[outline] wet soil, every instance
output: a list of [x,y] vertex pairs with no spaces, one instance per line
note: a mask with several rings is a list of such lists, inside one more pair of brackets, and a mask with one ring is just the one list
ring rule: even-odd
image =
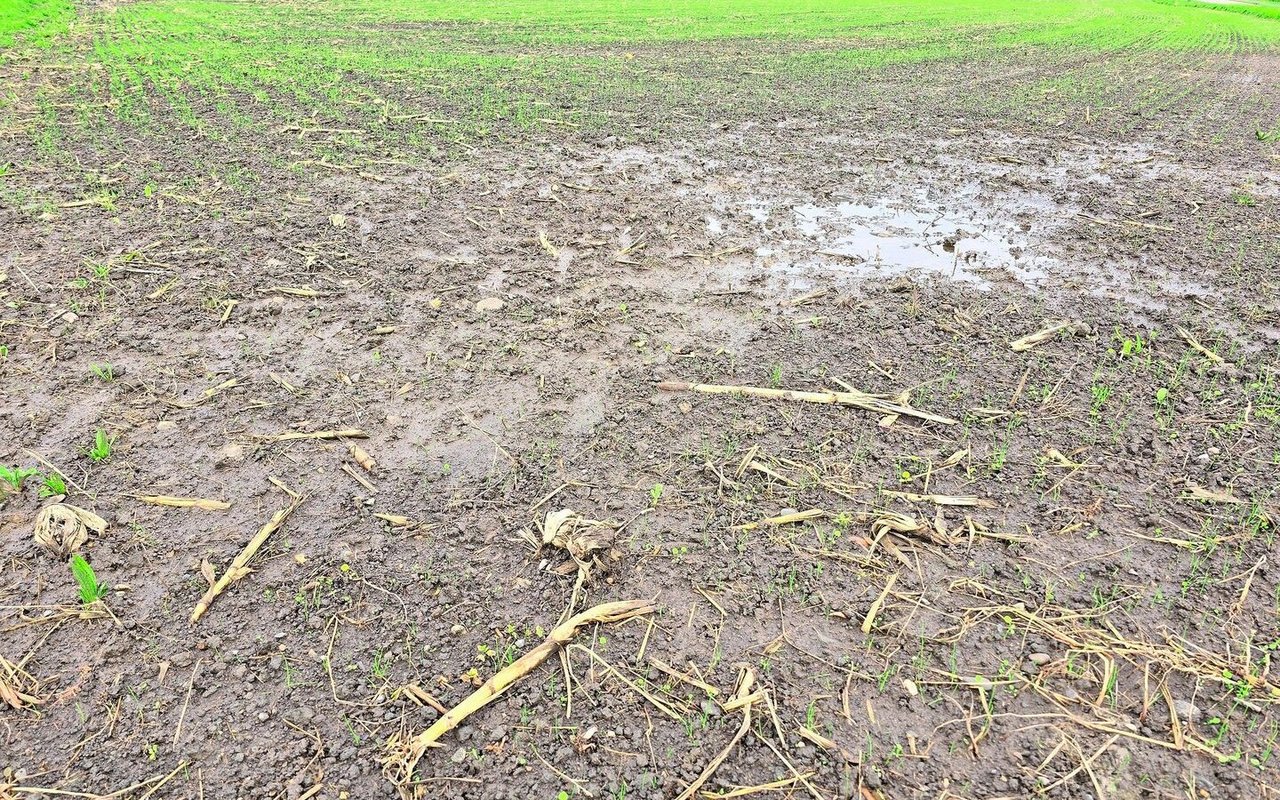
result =
[[[660,142],[615,132],[535,135],[431,169],[387,164],[366,175],[319,169],[225,200],[210,186],[118,209],[3,210],[0,462],[65,472],[73,501],[109,521],[82,549],[109,590],[101,610],[83,613],[66,565],[32,542],[37,486],[9,496],[0,510],[0,653],[33,703],[0,710],[1,787],[24,799],[43,789],[164,797],[677,797],[736,736],[744,712],[723,705],[747,669],[763,690],[747,730],[702,789],[720,793],[773,783],[772,796],[834,798],[1275,797],[1277,599],[1274,551],[1280,466],[1280,162],[1275,145],[1235,135],[1228,146],[1154,130],[1094,132],[982,122],[968,127],[813,116],[674,127]],[[615,553],[594,568],[580,604],[652,597],[656,613],[618,626],[595,626],[426,753],[412,785],[393,786],[382,772],[387,740],[423,730],[476,685],[540,641],[570,604],[575,572],[562,552],[532,549],[521,534],[561,507],[609,524]],[[843,406],[659,390],[662,381],[881,393],[956,422],[951,425]],[[306,498],[198,624],[187,619],[206,587],[202,561],[221,572],[288,497],[272,477]],[[357,428],[376,469],[355,465],[346,440],[273,437]],[[229,510],[155,507],[138,495],[223,499]],[[1010,343],[1062,321],[1080,324],[1023,352]],[[115,443],[102,463],[84,454],[99,428]]]

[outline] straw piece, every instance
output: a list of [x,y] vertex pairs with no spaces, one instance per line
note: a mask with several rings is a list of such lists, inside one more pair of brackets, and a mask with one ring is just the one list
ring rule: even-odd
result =
[[429,728],[415,737],[384,759],[384,766],[390,778],[399,786],[405,786],[411,779],[417,763],[428,748],[434,746],[438,739],[455,728],[467,718],[501,695],[522,677],[530,673],[572,639],[580,628],[593,623],[619,622],[654,611],[655,606],[647,600],[632,600],[600,604],[572,617],[554,628],[543,642],[520,658],[491,677],[470,695],[440,718]]
[[329,430],[309,432],[301,432],[293,431],[262,437],[269,441],[277,442],[301,440],[323,440],[349,438],[367,438],[367,432],[357,429],[344,429],[340,430]]
[[1010,342],[1011,349],[1016,352],[1025,352],[1042,343],[1051,340],[1061,333],[1088,333],[1089,329],[1087,323],[1076,321],[1067,321],[1052,325],[1036,332]]
[[884,588],[881,593],[871,605],[861,625],[860,631],[865,634],[870,634],[874,625],[875,619],[896,582],[898,578],[898,573],[893,573],[887,580]]
[[741,704],[743,718],[737,733],[725,748],[707,764],[705,768],[675,800],[689,800],[712,776],[726,759],[734,748],[750,729],[753,705],[762,698],[764,694],[751,692],[755,682],[755,673],[751,667],[744,667],[734,698],[725,706],[726,710]]
[[831,391],[813,392],[777,389],[761,387],[708,384],[697,384],[685,382],[660,382],[657,387],[663,391],[689,391],[706,394],[719,394],[777,399],[824,404],[848,405],[879,414],[893,414],[912,417],[945,425],[958,425],[957,420],[925,412],[872,395],[856,392],[837,392]]
[[139,496],[135,498],[144,503],[162,506],[180,508],[194,508],[212,511],[220,511],[229,509],[231,504],[224,501],[202,498],[189,498],[163,495],[149,496]]
[[[249,542],[222,575],[212,582],[209,588],[196,604],[189,620],[194,625],[207,611],[214,599],[227,589],[231,584],[252,572],[246,565],[272,534],[282,526],[303,501],[303,497],[295,497],[288,506],[277,511]],[[212,571],[211,566],[206,572],[206,579]]]
[[166,404],[174,408],[183,409],[188,409],[196,407],[202,404],[215,396],[221,392],[239,385],[237,378],[231,378],[215,386],[204,390],[196,399],[188,401],[168,400],[163,400]]

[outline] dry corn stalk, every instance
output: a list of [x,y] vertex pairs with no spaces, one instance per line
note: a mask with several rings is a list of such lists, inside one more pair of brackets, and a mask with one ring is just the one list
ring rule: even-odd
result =
[[1016,352],[1024,352],[1031,349],[1037,345],[1050,340],[1062,333],[1075,334],[1087,334],[1091,330],[1086,323],[1077,321],[1067,321],[1057,323],[1031,334],[1010,342],[1010,348]]
[[377,465],[376,460],[369,455],[364,449],[353,443],[349,445],[349,452],[351,456],[361,468],[370,473],[375,473]]
[[273,292],[292,296],[308,298],[316,298],[320,296],[320,293],[310,287],[299,287],[277,286],[266,290],[265,293],[269,293]]
[[331,430],[308,432],[291,431],[263,437],[266,441],[281,442],[286,441],[355,438],[367,438],[367,432],[357,429],[344,429],[342,430]]
[[898,497],[911,502],[923,502],[932,503],[939,506],[947,506],[993,508],[998,505],[990,499],[974,496],[930,494],[924,494],[887,490],[882,493],[892,497]]
[[455,728],[468,717],[501,695],[522,677],[530,673],[572,639],[580,628],[589,624],[619,622],[653,611],[655,607],[645,599],[600,604],[574,616],[552,629],[546,640],[517,660],[494,675],[460,703],[444,714],[427,730],[406,741],[393,738],[388,745],[391,751],[383,760],[384,773],[403,792],[411,781],[417,763],[428,748],[436,745],[437,740]]
[[957,420],[925,412],[878,396],[855,391],[829,391],[813,392],[777,389],[761,387],[708,384],[698,384],[683,382],[663,382],[658,384],[659,389],[665,391],[689,391],[707,394],[721,394],[758,397],[824,404],[847,405],[877,413],[912,417],[945,425],[959,425]]
[[288,506],[277,511],[249,542],[220,577],[215,578],[215,573],[212,564],[206,560],[200,565],[202,574],[210,585],[208,589],[195,606],[189,621],[194,625],[204,615],[215,598],[233,583],[249,574],[252,570],[247,565],[250,560],[273,533],[281,527],[303,501],[304,497],[295,497]]
[[739,729],[731,741],[704,769],[675,800],[689,800],[712,776],[726,759],[737,744],[750,730],[753,706],[764,696],[761,692],[754,692],[755,674],[751,667],[744,667],[734,696],[722,706],[727,711],[741,707],[743,718]]
[[1216,353],[1203,345],[1189,330],[1181,326],[1176,326],[1177,331],[1191,347],[1212,362],[1218,364],[1225,364],[1224,359]]
[[1189,484],[1179,499],[1184,500],[1223,504],[1242,504],[1245,502],[1228,491],[1210,489],[1193,484]]
[[56,558],[65,559],[77,551],[88,539],[90,533],[102,534],[107,525],[105,519],[90,511],[67,503],[56,503],[40,509],[35,520],[34,540]]
[[884,603],[899,577],[899,573],[895,573],[889,576],[883,589],[877,598],[873,601],[866,614],[860,628],[863,633],[869,635],[873,629],[875,620],[879,612],[883,607]]
[[753,530],[763,526],[780,526],[824,517],[828,513],[821,509],[810,509],[803,511],[794,511],[763,519],[758,521],[735,526],[730,530]]
[[150,504],[178,508],[195,508],[203,510],[215,511],[228,510],[232,505],[224,501],[202,498],[190,498],[171,496],[159,495],[157,496],[136,496],[139,501]]

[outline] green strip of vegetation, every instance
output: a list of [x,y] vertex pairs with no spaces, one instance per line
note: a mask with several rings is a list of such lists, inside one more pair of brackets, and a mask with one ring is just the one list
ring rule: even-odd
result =
[[54,37],[66,31],[68,23],[74,18],[75,12],[70,0],[4,0],[0,5],[0,48],[12,47],[21,41],[39,46],[48,46]]

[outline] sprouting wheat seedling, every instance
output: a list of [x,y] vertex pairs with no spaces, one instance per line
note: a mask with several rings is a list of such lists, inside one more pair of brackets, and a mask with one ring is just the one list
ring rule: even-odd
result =
[[71,559],[70,565],[73,576],[77,584],[81,602],[87,606],[100,600],[106,595],[107,585],[99,582],[91,565],[80,554],[74,554]]

